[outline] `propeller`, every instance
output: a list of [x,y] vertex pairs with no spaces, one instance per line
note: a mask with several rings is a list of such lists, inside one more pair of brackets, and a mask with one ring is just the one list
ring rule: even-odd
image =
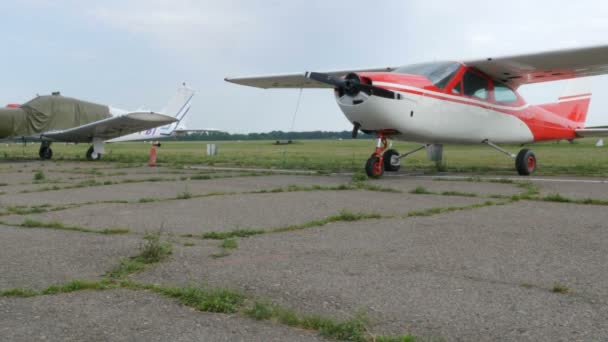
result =
[[352,97],[356,96],[361,91],[371,96],[377,96],[390,99],[400,99],[401,95],[390,90],[374,86],[370,84],[361,83],[361,78],[355,73],[348,73],[345,78],[341,78],[328,74],[313,72],[307,72],[305,77],[319,82],[331,85]]

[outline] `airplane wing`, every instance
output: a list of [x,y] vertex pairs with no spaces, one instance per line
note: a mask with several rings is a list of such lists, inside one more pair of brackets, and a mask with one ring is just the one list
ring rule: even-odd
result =
[[[299,73],[273,75],[267,75],[248,77],[225,78],[225,81],[241,85],[267,89],[270,88],[332,88],[333,86],[310,79],[305,76],[307,72],[301,72]],[[382,68],[376,68],[358,69],[335,71],[323,72],[323,73],[335,76],[340,77],[352,72],[388,72],[393,71],[396,67],[386,67]]]
[[43,133],[40,137],[51,141],[72,142],[91,142],[94,138],[98,138],[102,140],[107,140],[129,134],[161,126],[175,122],[178,119],[165,115],[152,112],[134,112],[126,114],[101,120],[80,126],[68,129]]
[[608,137],[608,127],[604,126],[600,127],[589,127],[582,129],[576,129],[575,131],[578,136],[582,138],[587,137]]
[[500,80],[514,88],[527,84],[568,79],[580,77],[608,74],[608,45],[543,52],[494,58],[493,57],[463,62],[467,65],[476,68],[495,79]]

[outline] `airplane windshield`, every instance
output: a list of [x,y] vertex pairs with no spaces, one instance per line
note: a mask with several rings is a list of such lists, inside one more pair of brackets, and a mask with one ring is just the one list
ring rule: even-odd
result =
[[410,74],[425,76],[434,84],[439,88],[444,88],[452,77],[458,70],[460,68],[460,64],[455,62],[439,62],[435,63],[429,63],[417,64],[400,67],[394,70],[395,73]]

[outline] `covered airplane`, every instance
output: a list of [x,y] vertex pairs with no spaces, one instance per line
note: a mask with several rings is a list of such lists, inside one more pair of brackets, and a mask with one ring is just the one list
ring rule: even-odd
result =
[[21,105],[12,104],[0,110],[0,139],[5,140],[28,142],[40,142],[39,155],[41,159],[51,159],[53,154],[50,144],[57,142],[90,143],[91,145],[86,154],[87,160],[98,160],[104,152],[104,143],[116,138],[127,136],[123,141],[138,140],[136,136],[127,137],[134,133],[143,132],[160,127],[172,131],[188,112],[194,91],[184,86],[178,90],[178,94],[173,98],[167,107],[167,111],[163,114],[149,111],[126,111],[103,105],[63,96],[58,92],[45,96],[39,96]]
[[[529,175],[537,169],[537,160],[533,152],[525,148],[515,155],[504,150],[497,144],[527,144],[544,141],[608,135],[607,127],[586,127],[585,123],[591,95],[588,76],[608,74],[608,45],[582,48],[457,62],[437,62],[395,67],[373,68],[323,72],[313,72],[247,77],[225,78],[228,82],[262,88],[333,88],[336,100],[341,110],[353,125],[353,138],[360,129],[367,133],[375,133],[377,137],[376,148],[364,166],[369,177],[379,178],[385,171],[399,171],[401,159],[425,147],[433,160],[440,160],[443,144],[486,144],[514,159],[516,169],[520,175]],[[531,105],[516,91],[522,85],[558,80],[570,80],[565,90],[556,102],[542,105]],[[387,139],[421,142],[421,148],[402,154],[388,147]]]

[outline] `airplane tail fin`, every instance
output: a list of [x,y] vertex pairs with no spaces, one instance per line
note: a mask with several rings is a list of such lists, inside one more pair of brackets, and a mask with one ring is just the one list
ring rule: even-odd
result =
[[185,118],[188,113],[189,113],[192,101],[195,94],[194,90],[188,87],[184,83],[182,87],[178,88],[177,92],[171,99],[163,111],[160,111],[167,115],[175,117],[177,121],[170,125],[166,126],[160,128],[162,134],[169,134],[175,130]]
[[565,88],[559,98],[559,102],[541,105],[541,107],[572,121],[579,123],[585,123],[592,95],[591,90],[591,79],[588,77],[569,79]]

